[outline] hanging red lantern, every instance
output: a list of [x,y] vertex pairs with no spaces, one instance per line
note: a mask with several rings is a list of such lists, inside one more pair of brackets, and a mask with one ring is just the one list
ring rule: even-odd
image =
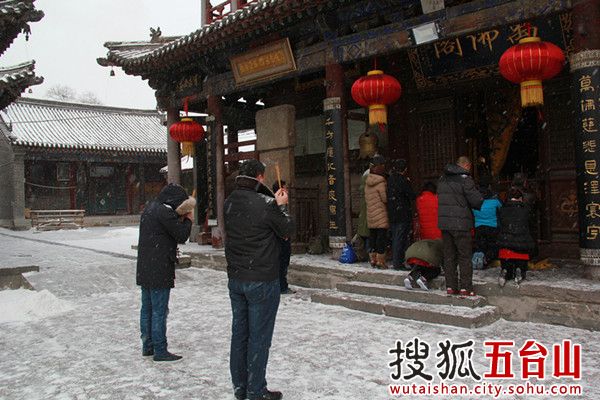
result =
[[182,144],[182,155],[193,156],[194,154],[194,143],[202,140],[204,136],[205,131],[202,125],[188,117],[188,101],[186,97],[184,100],[184,108],[185,116],[178,122],[172,124],[169,130],[170,135],[172,139]]
[[538,37],[526,37],[520,40],[518,44],[508,49],[501,57],[499,63],[499,68],[500,72],[504,78],[514,83],[519,83],[521,88],[521,103],[523,107],[543,105],[543,92],[542,81],[550,79],[559,73],[563,68],[565,57],[562,50],[557,46],[549,42],[544,42]]
[[368,72],[366,76],[360,78],[352,84],[351,93],[355,102],[363,107],[369,107],[369,121],[370,125],[379,124],[387,124],[387,115],[386,106],[395,102],[400,98],[401,92],[401,86],[398,80],[391,76],[385,74],[380,70],[373,70]]

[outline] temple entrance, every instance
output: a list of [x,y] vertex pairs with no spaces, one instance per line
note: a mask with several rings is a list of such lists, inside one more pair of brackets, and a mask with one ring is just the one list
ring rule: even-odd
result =
[[499,181],[510,181],[516,173],[522,173],[531,179],[535,179],[538,170],[539,162],[538,110],[535,108],[526,108],[522,110],[522,114],[514,133],[504,165],[499,176]]

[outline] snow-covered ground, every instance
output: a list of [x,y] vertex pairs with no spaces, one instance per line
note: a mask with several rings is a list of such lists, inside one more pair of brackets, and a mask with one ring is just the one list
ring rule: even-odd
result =
[[[176,285],[171,298],[168,333],[170,350],[184,356],[182,361],[174,363],[154,363],[151,359],[142,357],[138,329],[140,295],[135,283],[135,262],[130,259],[83,249],[88,248],[131,256],[136,254],[129,247],[137,241],[137,228],[90,228],[84,230],[35,233],[0,230],[0,257],[3,266],[39,265],[40,272],[25,274],[39,293],[22,290],[0,293],[0,399],[232,399],[228,365],[230,325],[230,308],[224,273],[206,269],[178,270]],[[500,321],[488,327],[472,330],[396,319],[312,303],[300,294],[283,297],[276,325],[267,378],[270,388],[282,390],[287,400],[340,399],[389,399],[388,384],[413,382],[391,381],[389,364],[393,359],[387,351],[399,340],[408,341],[415,337],[428,342],[436,353],[438,341],[449,339],[459,343],[471,339],[475,341],[474,367],[480,375],[490,368],[481,343],[487,339],[514,340],[519,347],[527,339],[535,339],[549,347],[567,338],[583,345],[583,376],[581,381],[547,379],[545,383],[582,384],[585,399],[600,399],[600,333],[549,325]],[[436,374],[434,356],[426,362],[427,372]],[[497,384],[523,383],[519,378],[505,381],[488,381]],[[500,398],[523,399],[529,396],[510,395]],[[518,359],[513,363],[517,376],[520,369]],[[430,399],[458,398],[454,396],[425,397]],[[468,396],[463,398],[490,398],[482,396]],[[541,396],[536,398],[573,398]],[[547,362],[548,371],[552,365],[550,358]]]

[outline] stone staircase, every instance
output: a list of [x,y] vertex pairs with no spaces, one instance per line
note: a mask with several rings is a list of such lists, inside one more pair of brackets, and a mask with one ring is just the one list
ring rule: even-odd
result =
[[[306,293],[315,302],[405,319],[466,327],[475,327],[487,325],[501,318],[512,321],[555,324],[595,331],[600,331],[600,284],[576,278],[580,267],[562,264],[561,268],[551,271],[529,272],[528,279],[521,285],[508,284],[503,289],[497,285],[497,269],[477,271],[474,277],[474,289],[480,296],[469,298],[445,295],[443,278],[433,279],[431,291],[405,290],[403,281],[407,273],[390,270],[377,270],[359,265],[349,265],[333,263],[324,256],[297,256],[292,257],[287,280],[293,285],[311,289]],[[191,256],[191,265],[195,267],[208,268],[225,271],[226,261],[222,250],[194,246],[184,250]]]
[[488,305],[487,300],[481,296],[468,297],[450,296],[437,289],[426,291],[416,289],[409,290],[402,286],[353,281],[353,282],[338,283],[335,290],[328,290],[311,294],[311,300],[318,303],[341,306],[351,309],[398,318],[469,328],[475,328],[491,324],[500,318],[500,313],[497,307]]

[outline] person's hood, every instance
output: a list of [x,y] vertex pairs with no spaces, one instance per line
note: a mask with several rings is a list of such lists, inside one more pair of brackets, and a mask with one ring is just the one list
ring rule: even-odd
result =
[[188,197],[186,190],[181,186],[177,184],[171,183],[164,187],[159,194],[156,199],[157,202],[169,205],[175,211]]
[[235,180],[238,189],[247,190],[252,190],[270,197],[274,198],[275,196],[273,192],[265,185],[263,184],[255,178],[249,176],[243,175],[238,175]]
[[456,164],[452,163],[449,164],[448,163],[444,169],[444,174],[448,176],[455,175],[470,175],[470,172]]
[[385,177],[372,173],[370,173],[367,177],[365,182],[367,186],[374,186],[381,183],[386,181]]

